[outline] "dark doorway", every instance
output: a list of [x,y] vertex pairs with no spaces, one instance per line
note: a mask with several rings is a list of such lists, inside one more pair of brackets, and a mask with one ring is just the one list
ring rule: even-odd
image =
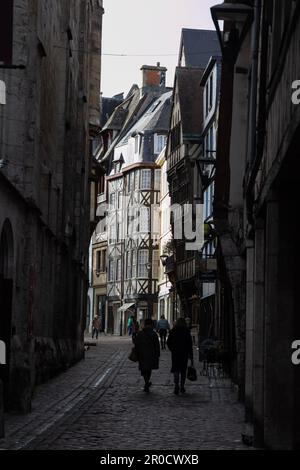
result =
[[0,378],[4,385],[4,401],[5,407],[7,410],[9,399],[9,389],[10,353],[12,322],[12,311],[13,289],[13,266],[14,262],[13,247],[13,236],[10,222],[7,220],[4,224],[1,235],[0,242],[0,340],[5,342],[6,348],[6,364],[0,366]]
[[114,307],[110,306],[108,308],[108,314],[107,333],[114,334],[114,317],[113,308]]

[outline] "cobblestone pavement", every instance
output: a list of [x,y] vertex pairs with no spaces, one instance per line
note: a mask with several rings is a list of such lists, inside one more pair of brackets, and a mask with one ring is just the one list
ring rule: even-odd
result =
[[0,441],[0,449],[52,449],[139,450],[174,449],[178,450],[227,449],[248,449],[241,443],[241,435],[243,428],[243,407],[237,400],[228,379],[204,377],[198,374],[198,382],[187,382],[187,394],[177,396],[173,394],[173,377],[170,373],[170,352],[162,351],[159,371],[153,371],[151,392],[147,394],[142,390],[143,382],[136,365],[127,359],[132,344],[128,338],[101,336],[96,347],[91,346],[84,360],[56,378],[36,389],[31,414],[23,416],[12,415],[6,416],[6,438]]

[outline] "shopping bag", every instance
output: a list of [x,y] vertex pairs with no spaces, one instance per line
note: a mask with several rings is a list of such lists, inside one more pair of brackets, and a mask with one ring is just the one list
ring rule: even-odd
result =
[[128,359],[134,362],[137,362],[138,361],[137,352],[135,347],[133,347],[128,357]]
[[189,366],[187,372],[187,379],[191,381],[196,381],[197,379],[197,374],[196,370],[193,366]]

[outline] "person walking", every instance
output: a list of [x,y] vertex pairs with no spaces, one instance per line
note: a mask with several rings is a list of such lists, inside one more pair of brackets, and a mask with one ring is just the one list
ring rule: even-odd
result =
[[97,314],[94,318],[92,324],[92,340],[96,334],[96,339],[98,339],[99,332],[101,327],[101,323],[100,316]]
[[158,321],[156,329],[160,337],[161,347],[162,351],[164,349],[166,349],[166,340],[167,334],[170,329],[170,327],[169,323],[163,314],[162,313],[160,320]]
[[135,343],[135,340],[140,328],[139,323],[136,319],[133,319],[132,332],[132,342]]
[[132,314],[128,319],[127,323],[128,335],[131,336],[133,331],[133,323],[134,317]]
[[[185,393],[185,385],[188,362],[190,358],[192,366],[193,364],[193,347],[191,334],[189,329],[187,326],[184,318],[179,318],[170,333],[167,340],[167,345],[172,355],[172,366],[171,371],[174,375],[174,385],[175,383],[174,394],[179,395],[179,389],[181,393]],[[180,388],[178,387],[180,382]]]
[[144,391],[149,392],[150,387],[152,384],[150,380],[153,369],[158,369],[159,367],[160,347],[158,337],[156,333],[153,329],[153,321],[150,319],[146,319],[144,324],[144,328],[138,333],[135,339],[135,347],[137,355],[139,365],[139,369],[144,379]]

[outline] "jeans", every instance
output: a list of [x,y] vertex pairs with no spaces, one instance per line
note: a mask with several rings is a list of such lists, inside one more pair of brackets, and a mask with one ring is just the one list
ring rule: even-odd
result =
[[94,337],[96,333],[96,339],[98,339],[99,330],[95,328],[93,328],[92,336],[92,340]]
[[186,375],[187,369],[182,369],[182,370],[174,372],[174,380],[175,386],[179,386],[179,380],[180,382],[180,387],[183,388],[184,388],[185,383],[186,379]]
[[160,329],[159,332],[161,344],[161,349],[166,349],[166,342],[167,330],[165,329]]

